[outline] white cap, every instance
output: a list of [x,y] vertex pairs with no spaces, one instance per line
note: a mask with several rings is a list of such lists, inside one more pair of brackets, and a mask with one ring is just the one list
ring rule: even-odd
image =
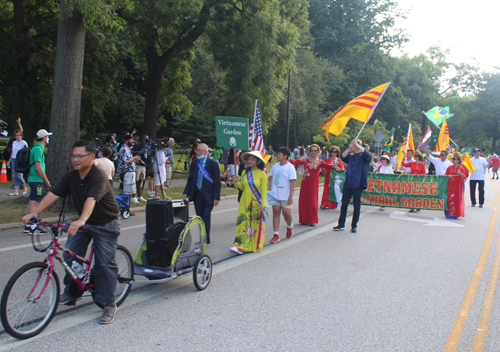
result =
[[53,133],[46,131],[48,130],[42,129],[37,132],[37,138],[44,138],[44,137],[52,135]]

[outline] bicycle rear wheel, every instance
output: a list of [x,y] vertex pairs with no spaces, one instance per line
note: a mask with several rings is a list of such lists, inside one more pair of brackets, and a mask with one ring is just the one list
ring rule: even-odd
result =
[[[125,247],[118,245],[115,256],[115,261],[117,265],[118,269],[118,281],[115,293],[115,302],[118,307],[124,302],[128,295],[131,289],[134,276],[134,265],[132,257],[129,251]],[[95,300],[95,290],[92,293],[93,302],[101,308],[104,308],[105,305]]]
[[[11,277],[6,286],[3,293],[1,303],[1,321],[6,331],[12,336],[19,339],[26,339],[34,336],[40,333],[51,321],[57,309],[60,291],[59,280],[55,270],[49,278],[47,269],[48,265],[41,262],[34,262],[26,265],[21,268]],[[45,285],[47,285],[42,295],[39,300],[35,301],[42,291]]]

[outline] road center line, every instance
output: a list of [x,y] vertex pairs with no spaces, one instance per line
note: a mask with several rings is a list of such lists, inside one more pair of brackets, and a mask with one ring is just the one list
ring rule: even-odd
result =
[[[484,270],[490,249],[498,213],[498,207],[490,203],[493,208],[494,212],[491,220],[486,239],[473,275],[453,325],[442,352],[455,352],[457,348],[466,322]],[[498,199],[498,192],[497,187],[494,183],[495,193],[495,198]]]

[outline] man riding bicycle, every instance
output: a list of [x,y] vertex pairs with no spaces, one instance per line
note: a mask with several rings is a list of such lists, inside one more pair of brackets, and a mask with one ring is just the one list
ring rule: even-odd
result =
[[[105,173],[93,165],[96,150],[91,142],[79,141],[74,144],[71,159],[74,170],[67,172],[55,187],[42,200],[34,213],[28,214],[22,219],[25,224],[52,205],[56,200],[70,194],[79,217],[79,219],[71,223],[68,229],[69,236],[66,247],[80,256],[85,256],[89,243],[93,238],[95,251],[95,263],[94,270],[96,289],[96,301],[106,305],[99,321],[100,324],[108,324],[114,321],[116,312],[115,293],[118,277],[118,270],[115,260],[115,254],[117,247],[117,239],[120,234],[119,208],[114,197],[113,191]],[[73,280],[67,273],[64,279],[65,289],[59,300],[59,304],[70,304],[75,302],[76,298],[71,295],[70,287]],[[72,265],[73,258],[64,252],[64,259],[68,265]]]

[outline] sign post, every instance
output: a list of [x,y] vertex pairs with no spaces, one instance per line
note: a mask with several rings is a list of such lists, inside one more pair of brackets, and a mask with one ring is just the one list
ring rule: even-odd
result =
[[377,131],[373,136],[374,139],[377,143],[375,145],[377,148],[377,155],[379,155],[379,148],[382,146],[380,142],[385,138],[381,132],[379,131]]
[[248,118],[226,117],[216,116],[215,120],[216,128],[217,146],[222,148],[226,147],[229,148],[247,150],[249,149],[249,123]]

